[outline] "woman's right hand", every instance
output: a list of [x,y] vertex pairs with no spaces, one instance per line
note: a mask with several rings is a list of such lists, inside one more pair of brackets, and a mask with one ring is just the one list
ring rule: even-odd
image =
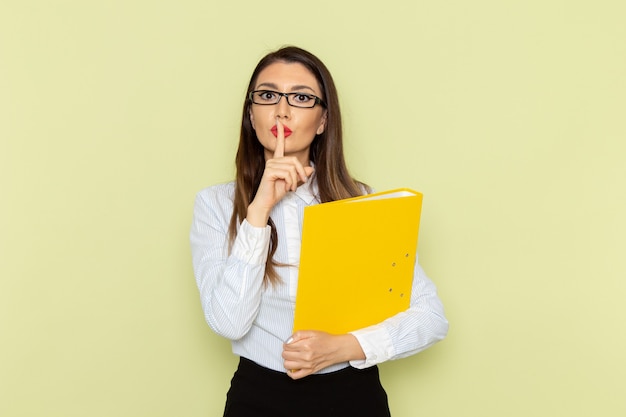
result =
[[284,156],[285,142],[284,131],[284,127],[281,122],[277,119],[277,130],[276,147],[272,158],[266,161],[265,169],[258,189],[254,199],[249,206],[246,219],[252,226],[259,227],[266,227],[272,208],[290,191],[295,191],[301,181],[303,184],[313,172],[313,168],[303,166],[301,162],[294,156]]

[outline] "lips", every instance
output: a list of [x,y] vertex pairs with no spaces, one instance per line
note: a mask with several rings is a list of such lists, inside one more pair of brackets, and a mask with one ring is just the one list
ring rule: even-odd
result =
[[[284,137],[286,138],[292,134],[292,132],[287,126],[283,126],[284,132]],[[278,136],[278,132],[277,127],[275,124],[271,129],[272,134],[276,137]]]

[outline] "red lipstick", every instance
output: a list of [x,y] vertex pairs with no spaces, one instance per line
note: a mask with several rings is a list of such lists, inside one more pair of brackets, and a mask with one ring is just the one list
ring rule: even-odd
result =
[[[292,134],[292,132],[287,126],[283,126],[284,132],[284,137],[286,138]],[[275,126],[274,124],[271,129],[272,134],[276,137],[277,137],[278,133],[276,124]]]

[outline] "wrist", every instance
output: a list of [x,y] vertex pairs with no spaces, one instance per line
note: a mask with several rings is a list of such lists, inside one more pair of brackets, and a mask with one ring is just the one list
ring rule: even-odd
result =
[[357,338],[353,334],[348,333],[348,334],[341,335],[344,355],[344,361],[346,362],[356,360],[365,360],[366,356]]
[[263,227],[267,226],[268,221],[271,209],[266,209],[259,207],[253,202],[248,206],[246,218],[249,224],[255,227]]

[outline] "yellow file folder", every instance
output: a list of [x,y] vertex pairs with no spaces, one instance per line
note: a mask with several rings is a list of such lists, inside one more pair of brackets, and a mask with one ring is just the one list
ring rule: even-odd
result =
[[422,194],[409,189],[396,189],[388,191],[312,206],[305,208],[295,312],[294,330],[320,330],[335,334],[341,334],[378,323],[409,308],[422,202]]

